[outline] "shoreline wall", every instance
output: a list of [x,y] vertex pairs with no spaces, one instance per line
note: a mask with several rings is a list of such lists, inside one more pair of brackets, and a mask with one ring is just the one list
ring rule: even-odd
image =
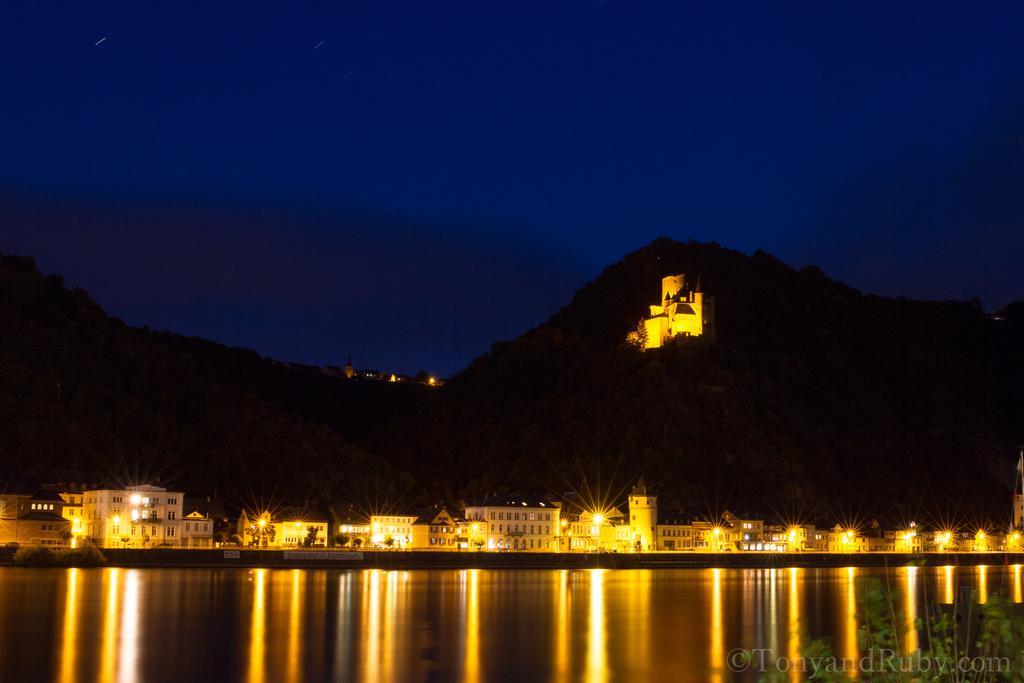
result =
[[[908,565],[939,566],[963,566],[1024,564],[1024,553],[866,553],[862,554],[796,553],[672,553],[665,552],[632,554],[602,553],[523,553],[404,551],[276,550],[218,549],[202,550],[159,549],[102,549],[107,566],[169,568],[255,568],[436,569],[558,569],[759,568],[805,567],[809,568],[864,567],[895,567]],[[12,566],[14,550],[0,548],[0,566]]]

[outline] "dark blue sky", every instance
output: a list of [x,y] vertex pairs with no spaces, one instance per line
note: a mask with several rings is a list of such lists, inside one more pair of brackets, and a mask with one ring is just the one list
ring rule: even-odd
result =
[[498,340],[540,322],[605,265],[659,235],[710,240],[746,251],[763,248],[798,266],[811,262],[864,291],[932,298],[979,298],[993,308],[1024,294],[1024,4],[875,3],[625,3],[617,0],[553,3],[325,3],[296,8],[294,3],[33,3],[14,1],[0,7],[0,251],[30,253],[128,322],[201,335],[287,359],[339,363],[350,352],[357,365],[451,373]]

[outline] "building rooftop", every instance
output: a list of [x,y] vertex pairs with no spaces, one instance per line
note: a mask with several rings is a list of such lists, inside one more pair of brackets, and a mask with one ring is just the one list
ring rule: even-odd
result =
[[19,521],[31,521],[54,522],[66,522],[70,524],[70,520],[65,519],[62,515],[54,511],[32,511],[19,517]]
[[530,508],[559,509],[562,503],[538,499],[539,498],[525,498],[513,496],[496,496],[485,499],[482,503],[476,505],[469,505],[466,507],[521,507]]

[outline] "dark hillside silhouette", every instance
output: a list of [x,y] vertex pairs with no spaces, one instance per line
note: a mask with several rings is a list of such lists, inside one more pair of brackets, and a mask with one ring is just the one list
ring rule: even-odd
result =
[[[973,302],[923,302],[864,295],[810,267],[798,271],[762,252],[749,256],[713,244],[681,243],[662,238],[610,266],[548,321],[511,342],[501,342],[441,388],[354,381],[291,371],[255,353],[198,339],[128,327],[109,317],[81,290],[69,291],[57,276],[41,277],[30,258],[0,259],[0,452],[7,481],[45,480],[71,470],[91,479],[163,478],[193,490],[362,503],[394,502],[416,480],[407,504],[465,501],[498,492],[564,493],[585,481],[615,496],[641,472],[658,491],[663,508],[716,514],[726,506],[768,515],[840,518],[1007,520],[1016,447],[1024,437],[1024,302],[990,315]],[[716,339],[685,338],[645,353],[627,345],[624,338],[657,299],[661,277],[677,272],[701,280],[704,290],[716,298]]]

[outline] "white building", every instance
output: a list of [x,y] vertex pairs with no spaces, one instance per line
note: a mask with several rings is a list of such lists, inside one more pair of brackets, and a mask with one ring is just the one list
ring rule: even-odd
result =
[[194,510],[185,516],[182,523],[181,540],[181,546],[185,548],[213,548],[213,523],[209,516],[202,513],[197,510]]
[[385,515],[370,515],[370,540],[373,545],[395,548],[406,548],[412,544],[413,536],[413,526],[420,515],[414,514],[389,514]]
[[533,500],[491,499],[480,505],[466,507],[466,517],[469,522],[486,523],[486,550],[513,550],[543,552],[558,552],[560,531],[560,503]]
[[176,547],[181,545],[182,508],[184,493],[153,486],[142,485],[123,489],[99,489],[85,491],[83,495],[82,514],[85,534],[96,545],[109,548],[126,547],[134,548],[167,546]]

